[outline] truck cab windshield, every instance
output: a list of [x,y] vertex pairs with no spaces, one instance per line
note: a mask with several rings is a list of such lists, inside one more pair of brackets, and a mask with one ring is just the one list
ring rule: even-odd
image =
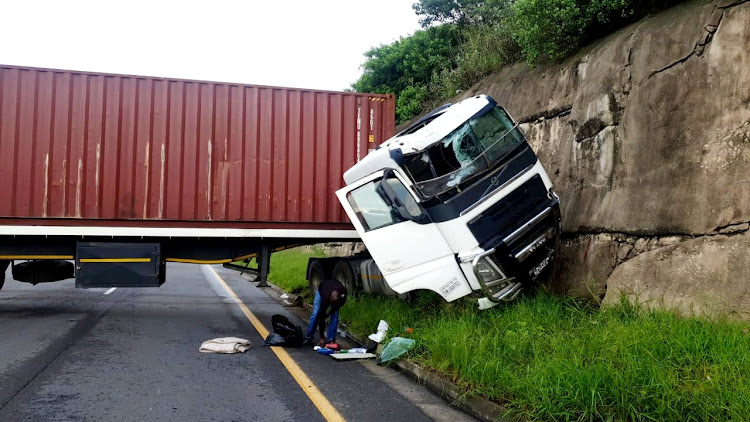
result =
[[483,174],[524,141],[523,135],[505,111],[499,107],[493,107],[479,112],[441,140],[420,153],[404,156],[406,167],[420,195],[426,199],[436,196],[455,188],[479,175]]

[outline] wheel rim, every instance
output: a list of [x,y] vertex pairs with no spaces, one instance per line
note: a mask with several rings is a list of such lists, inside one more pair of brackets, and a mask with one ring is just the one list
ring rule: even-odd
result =
[[350,271],[339,269],[333,273],[333,278],[338,281],[346,288],[348,292],[354,292],[354,285],[353,275]]

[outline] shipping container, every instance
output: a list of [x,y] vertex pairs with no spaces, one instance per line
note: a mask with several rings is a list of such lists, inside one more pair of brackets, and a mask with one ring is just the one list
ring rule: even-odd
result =
[[160,285],[164,280],[165,262],[222,263],[258,257],[260,281],[267,277],[271,253],[291,246],[359,238],[334,194],[343,185],[343,173],[394,133],[395,96],[84,72],[0,65],[0,271],[11,265],[14,279],[34,284],[65,279],[75,273],[78,287],[96,287],[102,282],[124,287]]
[[[123,233],[138,234],[132,228],[159,228],[161,234],[178,233],[178,229],[351,230],[350,223],[333,193],[344,184],[341,174],[394,133],[394,96],[109,74],[0,65],[0,234],[80,234],[63,228],[78,227],[100,230],[101,234]],[[236,231],[217,231],[227,237]]]

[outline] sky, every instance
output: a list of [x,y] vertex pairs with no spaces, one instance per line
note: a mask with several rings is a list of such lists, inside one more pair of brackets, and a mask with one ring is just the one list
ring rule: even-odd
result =
[[418,18],[410,6],[415,0],[349,0],[287,1],[221,0],[203,1],[129,0],[125,2],[78,0],[39,1],[35,0],[0,0],[0,64],[101,72],[332,90],[342,90],[349,87],[361,74],[360,66],[364,60],[363,53],[372,47],[388,43],[419,30]]

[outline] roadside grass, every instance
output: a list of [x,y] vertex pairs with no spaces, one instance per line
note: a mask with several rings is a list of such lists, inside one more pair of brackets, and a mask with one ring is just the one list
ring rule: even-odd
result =
[[[342,319],[356,333],[363,336],[374,331],[379,319],[385,319],[391,327],[389,334],[415,338],[418,346],[409,358],[422,366],[448,376],[470,394],[484,396],[505,405],[511,416],[534,420],[634,420],[685,421],[750,420],[750,336],[745,324],[726,321],[678,317],[666,311],[646,311],[624,302],[613,307],[600,309],[584,302],[540,293],[511,304],[480,312],[468,301],[453,304],[439,303],[432,299],[409,304],[399,300],[361,296],[352,298],[342,310]],[[411,336],[405,332],[406,326],[415,329]]]
[[[271,257],[269,277],[269,281],[288,292],[296,294],[303,294],[307,293],[308,287],[308,283],[306,279],[306,271],[308,258],[313,257],[324,257],[326,256],[322,249],[314,247],[312,252],[307,251],[302,248],[293,248],[272,253]],[[257,262],[253,258],[252,266],[257,266]],[[244,266],[242,262],[235,263]]]
[[294,248],[281,251],[271,254],[271,261],[269,277],[269,281],[290,293],[301,294],[307,293],[308,287],[308,283],[306,279],[306,273],[308,258],[313,257],[325,257],[323,250],[315,247],[311,253],[300,248]]
[[[485,311],[477,311],[475,302],[467,299],[448,304],[435,294],[420,294],[412,302],[360,294],[350,297],[341,311],[341,319],[353,333],[363,338],[375,330],[381,318],[390,324],[389,336],[413,337],[417,343],[409,358],[423,367],[449,377],[469,394],[483,396],[501,403],[511,416],[529,420],[598,421],[750,421],[750,324],[719,319],[681,318],[667,311],[648,311],[624,301],[612,307],[600,308],[587,302],[541,293]],[[323,254],[289,250],[273,254],[271,281],[290,291],[304,291],[307,285],[304,279],[307,257]]]

